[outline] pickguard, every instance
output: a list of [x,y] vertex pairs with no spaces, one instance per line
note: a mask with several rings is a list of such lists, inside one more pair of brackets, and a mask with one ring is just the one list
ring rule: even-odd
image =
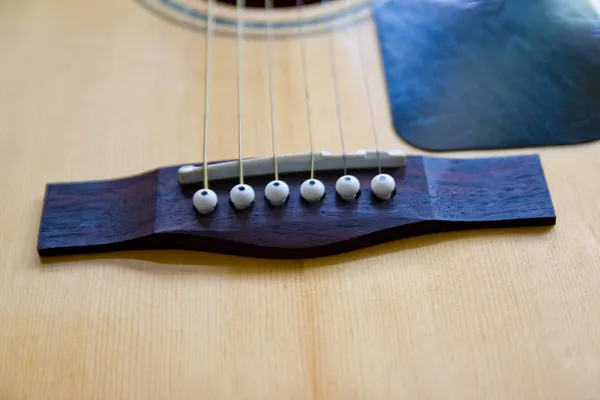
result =
[[600,140],[600,22],[597,11],[585,0],[456,0],[452,1],[404,0],[390,2],[376,9],[375,17],[394,128],[401,138],[419,148],[434,151],[481,149],[497,149],[574,144]]

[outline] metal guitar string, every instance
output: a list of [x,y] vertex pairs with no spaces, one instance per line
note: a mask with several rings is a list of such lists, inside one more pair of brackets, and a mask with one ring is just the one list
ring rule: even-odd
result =
[[203,169],[203,181],[205,189],[209,189],[208,168],[208,142],[209,132],[210,96],[210,87],[212,72],[212,59],[213,25],[214,21],[213,18],[213,4],[214,0],[208,0],[207,23],[207,30],[206,43],[207,51],[205,63],[205,104],[204,127],[204,131],[203,144],[204,148]]
[[382,173],[378,141],[378,136],[376,124],[374,114],[372,100],[370,83],[368,75],[365,69],[364,53],[362,41],[358,29],[357,30],[357,35],[359,54],[360,69],[364,78],[364,84],[366,93],[369,112],[374,137],[374,141],[376,150],[377,158],[378,170],[378,174]]
[[238,142],[239,182],[242,186],[244,182],[243,157],[242,152],[242,135],[243,125],[242,114],[243,92],[242,78],[243,76],[243,45],[244,33],[243,35],[244,22],[240,15],[241,12],[245,6],[245,0],[236,0],[236,7],[238,24],[237,31],[237,42],[238,64],[237,80],[238,88]]
[[[275,112],[273,88],[273,77],[272,54],[272,29],[270,15],[268,15],[267,30],[267,46],[268,68],[269,90],[271,117],[271,126],[273,154],[273,159],[274,179],[279,181],[278,170],[276,141]],[[273,0],[266,0],[265,4],[266,6],[267,14],[269,14],[273,7]]]
[[[346,155],[344,139],[344,129],[341,112],[341,107],[339,97],[339,91],[337,78],[336,73],[337,68],[336,67],[335,55],[334,46],[334,33],[333,35],[334,28],[331,27],[331,22],[329,22],[329,31],[330,35],[329,40],[329,46],[331,62],[331,70],[335,96],[337,113],[339,126],[344,170],[344,175],[347,175],[347,170]],[[329,3],[329,0],[324,0],[323,4]]]
[[[311,155],[310,158],[310,178],[314,180],[314,156],[313,133],[311,113],[310,106],[310,99],[308,81],[307,75],[306,56],[306,47],[304,39],[301,36],[301,48],[302,70],[305,93],[306,108],[307,112],[308,125],[310,148]],[[301,10],[303,2],[302,0],[297,0],[296,5],[299,10]],[[304,33],[304,28],[302,25],[300,28],[300,34]]]

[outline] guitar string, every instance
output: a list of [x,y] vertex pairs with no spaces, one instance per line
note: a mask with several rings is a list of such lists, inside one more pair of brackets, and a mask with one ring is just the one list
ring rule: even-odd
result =
[[278,175],[277,150],[276,141],[275,112],[273,85],[272,46],[272,38],[271,13],[273,7],[272,0],[266,0],[265,4],[267,12],[267,16],[268,20],[267,25],[267,48],[268,68],[269,90],[271,117],[271,132],[273,152],[273,162],[274,176],[275,180],[279,180]]
[[209,133],[210,111],[210,87],[212,72],[212,58],[213,20],[213,4],[214,0],[208,0],[207,23],[206,49],[205,70],[205,104],[204,127],[204,131],[203,144],[204,148],[203,171],[203,181],[205,189],[209,189],[208,168],[208,143]]
[[[344,128],[343,121],[341,113],[341,107],[340,103],[339,94],[338,82],[336,73],[337,69],[335,57],[334,42],[334,28],[332,28],[332,22],[329,22],[329,35],[330,33],[329,42],[329,48],[331,63],[331,69],[334,91],[338,121],[340,132],[340,136],[342,151],[343,163],[344,175],[347,175],[347,167],[345,146],[344,137]],[[329,0],[324,0],[323,4],[329,3]]]
[[239,182],[242,186],[244,182],[243,157],[242,152],[242,143],[243,121],[242,114],[243,92],[242,78],[243,76],[243,42],[244,36],[243,32],[244,26],[244,21],[239,17],[245,5],[245,0],[236,0],[236,8],[238,21],[237,42],[238,64],[237,82],[238,86],[238,144]]
[[356,30],[356,34],[358,42],[360,69],[364,78],[364,83],[367,99],[368,107],[374,139],[376,150],[378,170],[378,174],[382,173],[378,140],[378,135],[374,113],[371,92],[371,87],[369,79],[368,74],[365,68],[364,51],[360,33],[358,27]]
[[[304,38],[302,36],[304,32],[304,27],[302,24],[300,28],[301,52],[302,67],[303,80],[305,91],[305,97],[308,125],[310,148],[311,155],[310,156],[310,179],[314,179],[314,153],[313,136],[312,119],[310,105],[310,98],[308,80],[307,74],[306,57],[306,47]],[[302,10],[303,0],[296,0],[296,7],[300,10]]]

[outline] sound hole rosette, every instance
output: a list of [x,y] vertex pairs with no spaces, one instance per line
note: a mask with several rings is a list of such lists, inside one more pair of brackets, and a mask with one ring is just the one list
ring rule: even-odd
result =
[[[215,29],[220,32],[236,31],[238,26],[242,25],[247,34],[262,33],[270,28],[277,34],[281,34],[287,31],[297,32],[300,28],[307,32],[319,31],[324,28],[330,29],[332,24],[336,25],[349,23],[363,19],[371,14],[372,9],[391,0],[337,0],[331,2],[307,4],[299,8],[293,7],[274,8],[269,10],[260,8],[246,8],[239,13],[234,5],[215,1],[212,5],[212,13]],[[196,30],[205,30],[208,17],[208,0],[134,0],[155,14],[171,22]]]

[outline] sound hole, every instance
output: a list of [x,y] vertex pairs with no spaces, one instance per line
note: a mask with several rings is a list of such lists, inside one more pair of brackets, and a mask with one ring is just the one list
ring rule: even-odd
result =
[[[295,7],[299,4],[303,6],[314,4],[323,3],[323,1],[319,0],[273,0],[270,5],[275,8],[288,8]],[[267,4],[265,0],[246,0],[245,5],[248,8],[266,8]],[[235,6],[237,1],[233,0],[217,0],[218,4],[219,3]]]

